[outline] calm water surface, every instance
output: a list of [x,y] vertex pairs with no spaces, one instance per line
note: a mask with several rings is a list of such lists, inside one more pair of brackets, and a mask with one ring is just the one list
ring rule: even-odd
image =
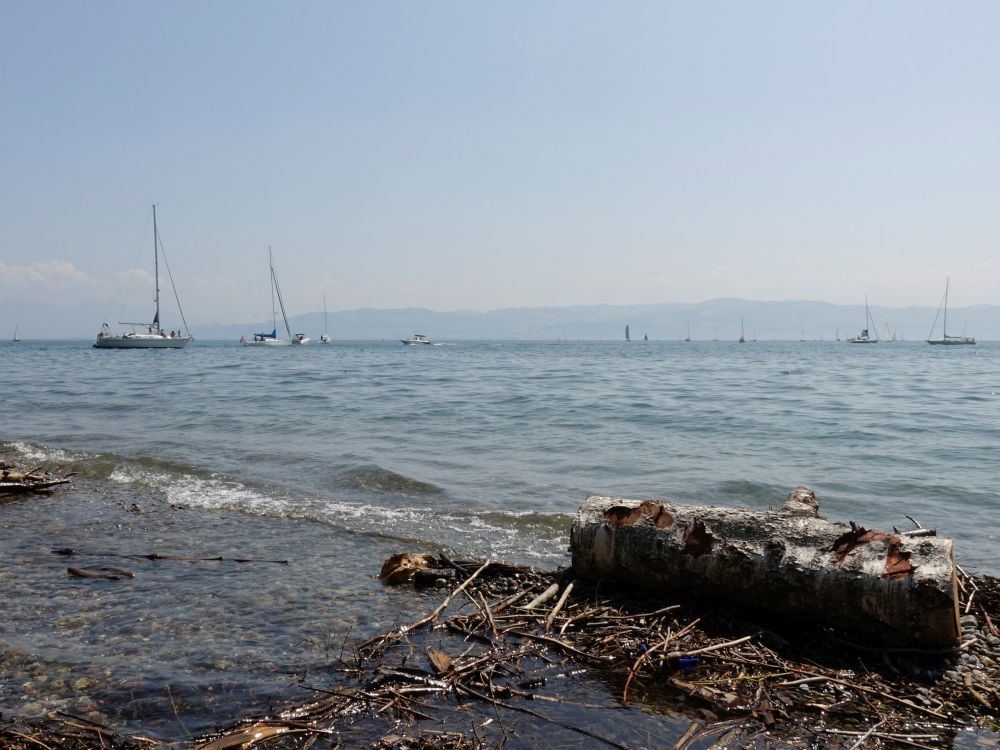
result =
[[[439,549],[554,568],[567,563],[567,531],[573,513],[587,494],[600,493],[765,508],[801,482],[817,490],[825,517],[875,526],[909,528],[908,516],[955,539],[960,563],[971,571],[996,575],[996,456],[1000,447],[1000,344],[947,348],[912,342],[859,346],[830,342],[583,342],[460,342],[420,348],[376,341],[268,349],[199,341],[180,351],[97,351],[84,342],[0,344],[0,444],[7,460],[77,473],[73,484],[50,498],[0,505],[0,582],[6,614],[0,623],[0,713],[29,713],[64,708],[105,716],[166,737],[184,737],[243,710],[265,710],[274,700],[302,696],[294,684],[308,678],[346,642],[426,612],[438,600],[415,592],[384,590],[373,577],[385,556],[404,549]],[[127,567],[137,577],[123,582],[82,581],[65,575],[70,565]],[[227,561],[148,561],[131,555],[226,557]],[[51,553],[64,546],[81,553],[70,560]]]

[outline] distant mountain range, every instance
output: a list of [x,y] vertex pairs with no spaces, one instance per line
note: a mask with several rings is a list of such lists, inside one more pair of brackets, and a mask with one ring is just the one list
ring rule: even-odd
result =
[[[795,340],[803,337],[810,340],[854,336],[865,326],[864,306],[802,301],[765,302],[735,299],[717,299],[691,304],[600,305],[532,308],[511,308],[482,312],[465,310],[439,311],[415,308],[397,309],[359,309],[329,313],[329,331],[334,339],[363,340],[396,339],[420,332],[437,341],[491,339],[552,340],[556,339],[621,340],[628,324],[633,339],[676,340],[685,337],[689,324],[692,340],[738,339],[742,317],[747,338]],[[19,304],[16,320],[24,340],[35,338],[92,338],[100,324],[92,308],[62,308],[40,303],[29,309]],[[885,337],[887,325],[899,339],[920,340],[927,338],[938,310],[928,307],[896,308],[873,306],[871,310],[879,337]],[[949,308],[949,333],[974,335],[979,340],[1000,340],[1000,305]],[[191,324],[195,338],[238,340],[240,336],[271,328],[270,321],[220,325]],[[293,333],[301,331],[316,339],[324,328],[322,311],[295,316],[290,320]],[[0,330],[0,337],[13,336],[15,317],[0,301],[0,318],[10,330]],[[940,336],[940,319],[934,335]]]

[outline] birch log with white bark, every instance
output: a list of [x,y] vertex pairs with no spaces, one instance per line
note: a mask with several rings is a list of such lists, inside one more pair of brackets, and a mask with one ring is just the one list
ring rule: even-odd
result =
[[572,565],[576,576],[598,580],[609,580],[663,592],[687,590],[785,614],[859,630],[896,646],[955,647],[959,636],[958,592],[952,540],[883,532],[821,519],[815,494],[806,487],[796,487],[782,508],[768,511],[677,504],[667,500],[635,500],[596,496],[588,497],[576,515],[571,532]]

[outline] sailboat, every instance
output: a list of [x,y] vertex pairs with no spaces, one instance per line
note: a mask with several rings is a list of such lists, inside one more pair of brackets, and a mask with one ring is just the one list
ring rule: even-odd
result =
[[18,335],[18,328],[19,327],[15,326],[15,331],[13,337],[13,343],[20,343],[21,339]]
[[[947,334],[947,308],[950,277],[946,278],[946,287],[943,301],[944,317],[942,327],[942,339],[931,339],[937,320],[936,316],[930,332],[928,335],[927,343],[935,345],[974,345],[976,342],[974,337],[968,337],[964,335],[958,336]],[[940,314],[941,310],[940,307],[938,313]]]
[[684,340],[685,342],[689,342],[691,341],[690,332],[690,322],[688,322],[687,325],[687,334]]
[[[870,314],[868,305],[867,294],[865,298],[866,322],[866,327],[862,330],[858,336],[848,338],[846,342],[854,344],[871,344],[878,343],[877,331]],[[869,335],[870,330],[874,335]]]
[[320,337],[319,342],[321,344],[331,344],[331,339],[327,332],[327,308],[325,294],[324,296],[324,326],[323,333]]
[[[273,255],[269,246],[269,260],[271,287],[273,328],[271,333],[255,333],[250,341],[241,336],[240,342],[245,345],[281,346],[295,344],[306,344],[311,340],[303,334],[299,333],[292,336],[288,322],[287,316],[273,264]],[[275,305],[276,299],[281,311],[284,324],[288,338],[278,338],[276,325],[277,309]]]
[[[153,222],[155,289],[155,314],[152,323],[119,322],[120,325],[134,326],[131,331],[120,334],[112,333],[108,323],[104,323],[92,346],[96,348],[181,348],[187,345],[192,339],[179,303],[168,264],[167,270],[185,329],[185,334],[179,330],[167,332],[160,326],[160,305],[159,268],[158,259],[163,250],[157,227],[156,205],[153,203]],[[135,326],[147,328],[145,332],[136,331]]]
[[744,328],[744,323],[742,315],[741,317],[741,333],[739,339],[739,343],[745,343]]
[[625,330],[625,338],[626,342],[630,342],[630,338],[629,325],[626,325]]

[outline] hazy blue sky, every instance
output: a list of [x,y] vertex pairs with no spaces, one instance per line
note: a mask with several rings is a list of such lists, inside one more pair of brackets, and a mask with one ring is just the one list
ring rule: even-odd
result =
[[[162,235],[189,319],[206,323],[262,319],[268,311],[267,246],[272,245],[290,314],[321,309],[324,292],[332,309],[417,306],[441,309],[604,303],[692,302],[722,296],[860,303],[936,305],[950,273],[953,305],[1000,302],[1000,4],[993,2],[457,2],[4,2],[0,118],[0,296],[93,303],[96,324],[125,297],[130,270],[150,271],[150,202],[158,202]],[[152,291],[142,282],[128,290],[129,300],[148,300]]]

